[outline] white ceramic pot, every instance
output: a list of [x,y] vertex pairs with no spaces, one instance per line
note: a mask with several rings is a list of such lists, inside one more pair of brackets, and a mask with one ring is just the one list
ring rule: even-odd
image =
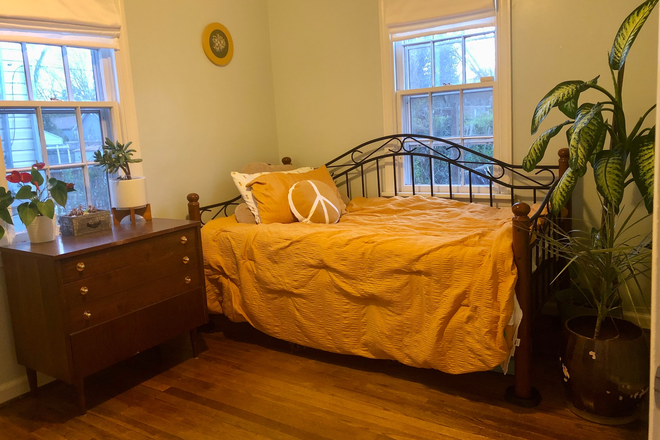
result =
[[111,201],[111,206],[118,209],[123,209],[141,207],[147,205],[146,177],[134,177],[130,180],[125,180],[109,179],[109,185]]
[[55,220],[44,216],[36,216],[32,223],[26,227],[29,239],[31,243],[40,243],[53,241],[55,238]]

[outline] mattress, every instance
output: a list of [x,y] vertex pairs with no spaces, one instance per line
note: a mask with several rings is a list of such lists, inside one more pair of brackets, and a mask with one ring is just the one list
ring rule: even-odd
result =
[[512,251],[511,211],[433,197],[415,196],[404,198],[356,198],[347,207],[347,212],[337,224],[240,224],[232,217],[210,221],[201,230],[209,311],[227,315],[232,321],[246,321],[256,328],[279,339],[328,351],[382,359],[393,359],[411,366],[436,369],[449,373],[463,373],[488,370],[508,361],[521,312],[514,313],[517,274]]

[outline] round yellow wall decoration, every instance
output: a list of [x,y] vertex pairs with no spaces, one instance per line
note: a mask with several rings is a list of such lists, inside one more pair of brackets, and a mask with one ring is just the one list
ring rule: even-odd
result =
[[229,63],[233,57],[234,47],[231,35],[225,26],[219,23],[210,23],[204,30],[202,38],[202,43],[204,51],[210,61],[217,65],[223,66]]

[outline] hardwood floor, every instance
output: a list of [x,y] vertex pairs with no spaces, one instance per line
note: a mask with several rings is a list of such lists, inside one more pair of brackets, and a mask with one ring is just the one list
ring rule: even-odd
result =
[[0,407],[0,439],[137,439],[205,439],[479,439],[647,439],[647,424],[642,420],[622,427],[605,427],[582,420],[568,411],[565,404],[552,341],[557,337],[547,327],[539,330],[536,345],[548,348],[535,357],[535,382],[544,397],[541,405],[533,409],[524,409],[507,404],[501,397],[513,378],[492,372],[453,376],[434,371],[411,368],[392,361],[382,361],[332,354],[294,346],[268,337],[244,325],[231,324],[222,320],[200,334],[203,353],[194,360],[184,340],[178,341],[183,348],[168,345],[143,353],[87,379],[88,413],[83,416],[76,416],[77,407],[73,388],[57,381],[40,388],[36,396],[25,396]]

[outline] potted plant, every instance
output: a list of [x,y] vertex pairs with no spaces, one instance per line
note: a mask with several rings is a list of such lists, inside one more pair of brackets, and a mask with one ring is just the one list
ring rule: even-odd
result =
[[[67,183],[51,177],[45,186],[45,180],[40,171],[44,168],[44,163],[37,163],[32,166],[30,173],[13,171],[5,178],[10,182],[20,185],[15,194],[2,188],[0,190],[0,218],[9,224],[14,224],[8,208],[14,200],[25,200],[17,208],[19,217],[26,227],[29,238],[32,243],[39,243],[55,240],[55,231],[53,219],[55,212],[55,203],[63,207],[67,204],[68,192],[75,191],[73,183]],[[4,235],[4,227],[0,235]]]
[[[560,233],[557,240],[550,234],[543,236],[559,255],[563,256],[579,280],[573,284],[596,310],[596,316],[573,318],[567,321],[564,330],[562,362],[569,407],[581,416],[604,423],[628,421],[636,416],[635,410],[648,390],[648,346],[640,328],[626,321],[608,316],[610,312],[620,307],[622,292],[632,296],[639,288],[638,277],[647,274],[650,243],[648,237],[629,237],[631,225],[638,225],[633,219],[634,208],[624,219],[622,203],[625,188],[633,182],[641,194],[647,211],[652,213],[654,169],[655,126],[643,129],[645,118],[654,110],[655,104],[630,128],[627,123],[623,105],[623,84],[625,60],[637,36],[659,0],[646,0],[627,17],[619,28],[609,55],[609,65],[614,89],[613,93],[598,84],[599,76],[589,81],[565,81],[554,87],[537,105],[532,118],[532,135],[552,108],[556,107],[570,119],[542,133],[533,143],[523,161],[523,169],[532,171],[543,157],[550,140],[565,127],[569,149],[569,167],[550,194],[548,203],[552,214],[557,215],[568,201],[579,179],[583,177],[591,165],[602,208],[601,224],[585,232]],[[579,104],[580,94],[590,88],[601,93],[604,99],[600,102]]]
[[132,176],[129,164],[142,162],[142,159],[137,159],[132,157],[135,150],[129,148],[132,142],[130,141],[123,145],[118,141],[114,142],[107,137],[101,150],[95,152],[94,157],[94,161],[105,170],[106,174],[113,175],[121,171],[122,173],[116,178],[109,179],[109,185],[111,201],[111,206],[118,209],[125,209],[144,206],[147,205],[146,181],[145,177],[140,177]]

